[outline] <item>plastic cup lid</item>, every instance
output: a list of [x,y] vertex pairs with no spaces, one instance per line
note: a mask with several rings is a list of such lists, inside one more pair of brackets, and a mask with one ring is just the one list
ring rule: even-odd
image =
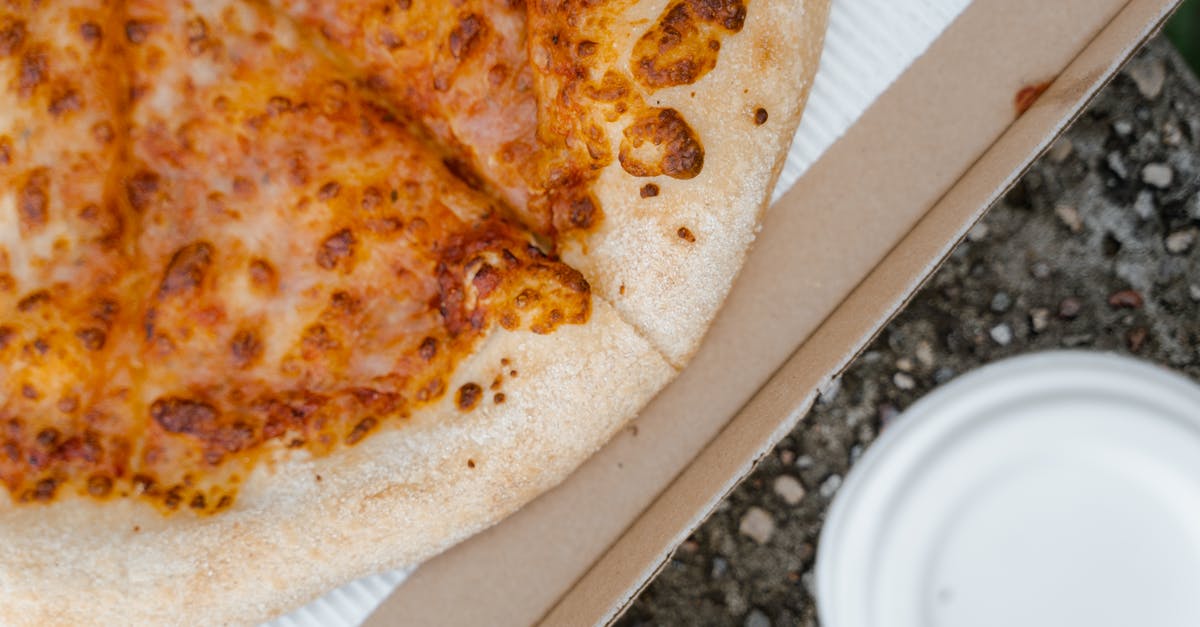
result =
[[1168,370],[1123,357],[1095,353],[1055,352],[1015,358],[986,367],[944,385],[913,405],[872,446],[848,476],[830,510],[820,540],[816,572],[818,609],[824,627],[1051,626],[1200,625],[1200,386]]

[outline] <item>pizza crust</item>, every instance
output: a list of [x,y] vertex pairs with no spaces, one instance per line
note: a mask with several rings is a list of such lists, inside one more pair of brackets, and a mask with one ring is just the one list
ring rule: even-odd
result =
[[[649,105],[677,110],[695,132],[705,151],[703,168],[696,177],[679,181],[668,176],[634,177],[616,160],[604,168],[593,189],[605,216],[595,232],[564,247],[563,259],[585,274],[597,294],[608,301],[676,365],[686,364],[725,298],[749,248],[799,122],[820,55],[828,9],[828,0],[774,0],[749,3],[742,31],[723,38],[715,67],[694,83],[643,92]],[[641,3],[611,27],[620,50],[618,69],[628,68],[630,53],[649,22],[669,4],[668,0]],[[621,119],[607,128],[615,155],[627,121]],[[640,190],[649,182],[657,186],[658,195],[644,199]],[[756,125],[757,110],[766,110],[766,122]],[[679,229],[686,228],[695,241],[689,241]]]
[[0,591],[0,622],[7,624],[221,624],[258,622],[300,605],[351,579],[421,561],[494,523],[558,483],[606,441],[676,373],[647,342],[602,302],[596,302],[589,324],[563,326],[550,335],[497,331],[455,374],[450,391],[469,381],[490,381],[503,369],[502,404],[496,404],[491,389],[473,411],[459,411],[452,394],[392,430],[375,434],[354,447],[320,459],[282,457],[274,464],[259,467],[246,483],[231,511],[201,519],[187,514],[165,517],[137,499],[118,500],[101,507],[83,499],[69,499],[44,507],[0,507]]

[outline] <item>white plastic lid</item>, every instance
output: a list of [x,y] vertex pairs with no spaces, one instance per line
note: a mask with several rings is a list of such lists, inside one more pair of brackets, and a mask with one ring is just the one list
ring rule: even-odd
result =
[[1054,352],[1009,359],[961,377],[918,401],[881,435],[848,476],[830,510],[821,537],[816,571],[818,609],[824,627],[1196,626],[1200,624],[1200,386],[1167,370],[1123,357],[1095,353]]

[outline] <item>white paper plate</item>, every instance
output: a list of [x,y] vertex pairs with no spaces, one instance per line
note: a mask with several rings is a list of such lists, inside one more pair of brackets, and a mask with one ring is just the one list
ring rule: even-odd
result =
[[816,573],[819,612],[825,627],[1007,626],[1200,626],[1200,386],[1168,370],[1126,358],[1097,353],[1055,352],[1010,359],[959,378],[917,402],[886,430],[848,476],[827,517],[819,547]]
[[[773,196],[776,201],[862,114],[878,97],[940,34],[972,0],[833,0],[821,66],[815,79],[803,120],[792,145]],[[272,627],[292,627],[298,625],[358,625],[407,574],[398,571],[352,583],[268,625]]]

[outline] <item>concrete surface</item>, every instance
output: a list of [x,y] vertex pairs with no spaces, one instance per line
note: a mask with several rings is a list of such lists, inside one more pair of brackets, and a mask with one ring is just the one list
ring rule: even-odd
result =
[[1063,347],[1131,353],[1172,367],[1200,381],[1200,84],[1165,40],[1156,39],[1125,69],[1066,134],[986,216],[915,299],[850,368],[804,420],[686,543],[622,619],[622,625],[816,625],[812,594],[814,553],[825,512],[845,473],[897,413],[937,385],[981,365],[1010,355]]

